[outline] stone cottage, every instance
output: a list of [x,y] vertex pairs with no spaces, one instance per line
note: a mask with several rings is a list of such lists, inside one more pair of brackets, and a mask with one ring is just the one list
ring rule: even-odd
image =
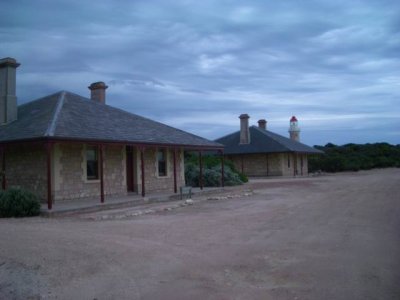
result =
[[20,187],[30,190],[46,200],[50,210],[56,201],[92,197],[98,197],[103,203],[105,196],[127,195],[127,193],[137,193],[145,196],[145,192],[177,192],[178,186],[185,186],[184,169],[184,150],[203,151],[209,150],[222,152],[223,146],[217,143],[128,112],[107,105],[105,92],[107,87],[102,81],[90,85],[91,100],[67,91],[61,91],[22,105],[17,106],[16,89],[16,69],[19,65],[14,58],[5,58],[0,60],[0,150],[1,180],[2,190],[11,187]]
[[224,151],[225,156],[234,162],[236,168],[248,176],[254,177],[258,176],[262,177],[269,176],[302,176],[308,174],[308,155],[313,154],[322,154],[323,152],[299,142],[300,132],[297,119],[293,116],[290,121],[290,129],[289,127],[290,139],[267,130],[267,122],[263,119],[258,121],[258,126],[253,126],[249,127],[249,115],[243,114],[239,116],[240,120],[240,129],[241,130],[215,140],[225,146]]

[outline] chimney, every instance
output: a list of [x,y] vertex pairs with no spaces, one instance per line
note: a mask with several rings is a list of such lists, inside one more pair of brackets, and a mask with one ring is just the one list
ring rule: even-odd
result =
[[91,100],[104,104],[105,104],[106,97],[105,92],[108,87],[104,82],[96,82],[94,83],[93,83],[88,87],[91,91]]
[[266,130],[267,121],[264,119],[260,119],[258,122],[258,127],[261,129]]
[[240,120],[240,144],[249,144],[250,142],[249,122],[248,119],[250,118],[248,114],[242,114],[239,116]]
[[6,124],[11,122],[17,119],[17,108],[16,85],[16,69],[20,64],[13,58],[8,57],[6,58],[0,59],[0,124]]

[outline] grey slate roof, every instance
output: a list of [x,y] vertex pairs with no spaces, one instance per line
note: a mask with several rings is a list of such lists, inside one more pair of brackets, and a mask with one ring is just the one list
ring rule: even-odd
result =
[[64,91],[18,106],[18,119],[10,124],[0,126],[0,142],[21,141],[42,138],[66,139],[114,142],[175,145],[216,148],[224,147],[217,143],[166,125],[104,104],[99,103],[69,92]]
[[249,129],[250,135],[250,144],[240,144],[240,131],[235,132],[226,136],[220,138],[215,141],[224,145],[225,146],[224,151],[225,154],[244,154],[267,153],[289,152],[293,152],[313,154],[320,154],[324,153],[321,151],[301,143],[279,135],[267,130],[261,129],[255,126],[251,126]]

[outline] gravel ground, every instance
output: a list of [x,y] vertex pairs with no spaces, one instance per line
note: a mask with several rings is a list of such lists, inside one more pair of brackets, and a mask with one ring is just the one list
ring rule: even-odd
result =
[[400,168],[352,173],[347,173],[309,178],[256,180],[240,189],[229,190],[210,199],[195,197],[193,205],[181,206],[177,203],[164,203],[151,206],[50,219],[42,218],[0,219],[0,299],[264,299],[393,299],[400,300]]

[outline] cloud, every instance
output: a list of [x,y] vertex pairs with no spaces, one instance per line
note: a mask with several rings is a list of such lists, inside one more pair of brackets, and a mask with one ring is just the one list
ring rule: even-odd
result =
[[208,55],[204,54],[199,57],[198,62],[199,67],[201,72],[206,72],[204,73],[212,72],[212,71],[226,67],[230,64],[235,60],[234,56],[230,55],[231,54],[226,54],[218,56],[211,57]]
[[22,64],[18,71],[18,96],[20,104],[62,89],[89,96],[87,87],[91,82],[104,81],[110,86],[107,92],[107,103],[210,138],[214,138],[238,129],[238,114],[248,113],[254,123],[260,118],[267,118],[269,127],[283,135],[287,134],[288,119],[293,115],[298,115],[305,141],[311,144],[375,141],[383,138],[392,143],[399,143],[399,135],[395,125],[400,121],[398,111],[400,95],[399,58],[400,46],[399,19],[400,3],[394,0],[340,1],[269,1],[253,0],[242,3],[229,0],[213,1],[180,0],[172,2],[159,0],[117,1],[92,3],[75,0],[0,1],[0,57],[13,56]]

